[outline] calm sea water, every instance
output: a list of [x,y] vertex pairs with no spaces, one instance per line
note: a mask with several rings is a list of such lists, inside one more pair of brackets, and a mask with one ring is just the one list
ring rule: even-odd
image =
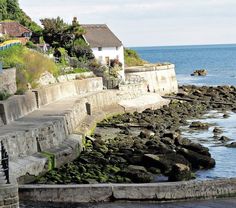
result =
[[[236,44],[232,45],[211,45],[189,46],[156,47],[143,47],[131,48],[138,52],[141,57],[151,63],[164,62],[170,62],[176,64],[176,72],[179,85],[180,84],[209,85],[236,85]],[[226,147],[218,141],[214,140],[212,131],[214,126],[218,126],[224,131],[222,135],[228,136],[232,141],[236,141],[236,114],[232,113],[229,119],[223,119],[222,115],[215,113],[215,117],[201,120],[204,122],[208,122],[212,124],[212,128],[208,131],[189,131],[187,127],[182,135],[186,137],[200,143],[209,148],[212,155],[216,162],[216,167],[213,169],[205,171],[200,171],[197,173],[198,179],[207,179],[236,177],[236,168],[235,164],[236,152],[236,148],[228,148]],[[190,75],[195,69],[207,69],[209,74],[205,77],[192,77]]]
[[[176,71],[178,82],[181,84],[209,85],[236,85],[236,44],[232,45],[213,45],[191,46],[178,46],[156,47],[136,47],[131,49],[136,50],[143,59],[148,61],[152,63],[163,62],[170,62],[176,64]],[[207,69],[209,74],[205,77],[191,77],[190,74],[197,69]]]

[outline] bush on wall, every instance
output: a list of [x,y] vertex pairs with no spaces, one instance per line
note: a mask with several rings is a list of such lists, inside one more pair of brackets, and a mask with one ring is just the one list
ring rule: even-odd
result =
[[15,46],[3,51],[0,51],[0,59],[3,63],[4,68],[15,67],[16,67],[17,71],[17,85],[18,89],[27,89],[27,83],[30,83],[33,88],[37,86],[37,81],[41,75],[43,73],[47,71],[55,75],[59,74],[58,73],[58,69],[56,65],[53,61],[46,57],[44,55],[37,52],[29,49],[23,46],[19,45],[20,46]]

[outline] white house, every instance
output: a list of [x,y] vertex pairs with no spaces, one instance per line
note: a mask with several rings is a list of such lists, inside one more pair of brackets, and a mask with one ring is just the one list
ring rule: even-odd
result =
[[101,64],[105,65],[109,65],[111,60],[113,59],[117,59],[121,64],[122,62],[122,70],[120,74],[124,80],[124,48],[122,43],[116,36],[108,27],[106,24],[82,24],[84,25],[80,25],[86,30],[86,32],[84,36],[85,41],[89,44],[92,50],[95,57]]

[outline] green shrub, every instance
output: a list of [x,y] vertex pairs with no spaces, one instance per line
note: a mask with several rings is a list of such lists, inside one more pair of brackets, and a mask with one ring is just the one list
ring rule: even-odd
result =
[[142,66],[146,63],[147,63],[146,61],[142,60],[136,51],[129,49],[125,49],[124,55],[125,59],[125,64],[128,66]]
[[1,91],[3,92],[0,92],[0,101],[2,101],[7,99],[11,96],[10,95],[8,92],[4,91]]
[[27,89],[27,83],[30,83],[33,88],[37,86],[37,81],[43,72],[47,71],[55,75],[58,75],[58,69],[55,63],[51,60],[40,53],[19,45],[20,46],[15,46],[0,52],[0,59],[3,63],[4,67],[16,67],[17,71],[17,85],[18,89],[23,89],[23,90]]

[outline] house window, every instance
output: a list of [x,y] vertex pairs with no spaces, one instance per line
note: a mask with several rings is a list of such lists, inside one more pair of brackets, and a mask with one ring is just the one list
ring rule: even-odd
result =
[[98,47],[98,51],[102,51],[102,47]]
[[120,47],[116,47],[117,52],[119,48]]

